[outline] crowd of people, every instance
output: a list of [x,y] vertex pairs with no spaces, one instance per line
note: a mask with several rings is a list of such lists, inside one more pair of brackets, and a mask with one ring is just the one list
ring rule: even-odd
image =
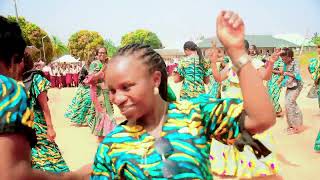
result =
[[82,64],[81,62],[79,63],[74,64],[60,63],[54,63],[45,65],[45,64],[40,63],[36,64],[35,69],[42,70],[44,73],[46,78],[50,81],[52,89],[53,88],[76,87],[78,87],[79,81],[79,75],[81,68]]
[[[215,176],[225,177],[279,179],[279,167],[273,147],[273,136],[267,130],[276,123],[276,117],[285,114],[288,124],[288,134],[300,133],[303,122],[302,113],[296,100],[300,93],[303,85],[298,62],[294,57],[294,53],[289,48],[277,49],[271,56],[261,58],[253,46],[244,39],[244,23],[241,17],[232,11],[221,11],[217,17],[216,28],[217,36],[224,49],[213,46],[207,59],[203,56],[198,46],[192,41],[186,42],[183,47],[186,56],[178,61],[177,65],[170,73],[162,57],[148,45],[140,44],[130,44],[119,49],[112,59],[108,59],[107,48],[98,47],[94,56],[82,66],[58,65],[35,67],[18,24],[0,17],[0,149],[0,170],[1,178],[8,179],[152,179],[211,179]],[[76,171],[71,172],[54,140],[56,135],[51,119],[47,93],[50,87],[77,87],[76,93],[64,116],[77,126],[89,126],[93,135],[97,136],[99,146],[92,165],[87,165]],[[310,61],[309,70],[318,90],[319,108],[320,106],[320,58]],[[180,95],[176,96],[168,83],[168,76],[171,72],[175,83],[183,82]],[[120,123],[114,118],[113,105],[117,106],[126,119]],[[279,104],[280,91],[286,87],[285,112]],[[319,152],[320,132],[314,146]],[[209,84],[209,91],[204,87]]]

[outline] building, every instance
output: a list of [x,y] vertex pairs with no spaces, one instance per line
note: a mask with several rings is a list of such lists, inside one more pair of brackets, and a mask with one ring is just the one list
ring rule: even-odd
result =
[[[276,47],[280,47],[299,48],[299,45],[293,43],[283,39],[276,38],[271,35],[246,35],[245,38],[249,43],[251,45],[256,45],[257,49],[258,47],[259,52],[263,53],[267,51],[271,52],[269,53],[273,52],[274,48]],[[218,37],[214,37],[212,38],[208,38],[204,39],[198,43],[198,45],[202,51],[205,57],[207,54],[209,49],[213,47],[212,46],[211,42],[214,41],[216,42],[216,46],[218,47],[222,47],[222,45],[217,38]]]
[[172,60],[177,59],[178,59],[182,58],[185,54],[181,50],[177,49],[155,49],[156,53],[157,51],[165,61],[167,63]]

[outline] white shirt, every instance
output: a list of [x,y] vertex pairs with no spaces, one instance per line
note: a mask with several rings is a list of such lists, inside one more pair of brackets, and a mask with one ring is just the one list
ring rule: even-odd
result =
[[42,69],[43,72],[50,72],[51,71],[51,67],[49,66],[44,66]]

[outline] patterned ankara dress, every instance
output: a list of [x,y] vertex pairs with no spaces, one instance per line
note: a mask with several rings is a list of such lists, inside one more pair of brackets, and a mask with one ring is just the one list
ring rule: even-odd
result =
[[[281,85],[284,78],[284,76],[283,75],[275,74],[273,73],[271,78],[268,82],[267,84],[269,96],[270,96],[275,110],[278,113],[282,112],[282,109],[279,103],[279,101],[281,90]],[[284,67],[284,64],[280,56],[279,58],[274,64],[273,69],[275,70],[279,70]]]
[[[320,109],[320,58],[313,58],[309,60],[310,63],[308,69],[311,75],[313,80],[315,83],[315,87],[317,87],[318,103]],[[314,149],[316,151],[320,151],[320,129],[319,131],[315,142]]]
[[32,168],[52,172],[68,172],[69,168],[63,158],[57,144],[54,142],[50,142],[47,138],[47,125],[45,120],[43,111],[37,101],[37,97],[43,92],[47,91],[50,87],[50,82],[44,77],[36,73],[33,78],[30,90],[31,104],[33,108],[34,112],[34,121],[33,128],[35,129],[37,138],[37,144],[33,147],[31,151],[32,157]]
[[180,100],[186,100],[190,98],[198,97],[201,94],[207,93],[205,91],[205,87],[204,78],[210,75],[212,72],[210,68],[210,64],[207,60],[203,60],[203,63],[201,64],[198,56],[197,55],[193,55],[184,58],[180,60],[178,64],[177,71],[182,78],[183,78],[183,82],[182,87],[180,93]]
[[303,125],[303,114],[296,101],[303,88],[303,82],[300,73],[300,68],[297,60],[293,60],[290,64],[284,64],[284,72],[288,72],[293,74],[294,78],[289,76],[285,76],[282,86],[287,87],[286,93],[285,96],[286,119],[287,119],[288,128],[294,128]]
[[92,102],[90,109],[95,111],[95,117],[88,123],[90,128],[93,135],[98,136],[105,136],[113,129],[116,124],[113,115],[113,106],[109,99],[109,93],[108,89],[104,87],[103,78],[104,78],[104,74],[99,71],[103,68],[103,65],[100,60],[95,60],[90,64],[89,73],[89,78],[90,80],[90,75],[93,75],[100,72],[99,78],[98,82],[93,82],[90,86],[90,94]]
[[[95,180],[100,179],[118,179],[122,178],[129,179],[165,179],[166,168],[170,168],[174,169],[174,173],[169,179],[213,179],[210,166],[210,158],[209,154],[212,140],[214,138],[223,143],[240,147],[244,145],[243,142],[248,142],[252,141],[252,136],[244,136],[249,133],[243,129],[244,117],[242,102],[240,99],[226,99],[222,100],[213,98],[207,95],[201,95],[197,98],[192,98],[187,101],[181,101],[169,103],[167,118],[163,125],[162,129],[161,138],[166,139],[171,146],[172,150],[168,155],[159,150],[157,140],[152,136],[141,126],[128,126],[124,123],[118,126],[109,134],[105,138],[98,148],[95,159],[91,179]],[[241,159],[234,159],[234,161],[241,161]],[[165,163],[169,161],[171,164]]]
[[83,66],[80,72],[79,81],[80,83],[78,88],[77,89],[75,96],[72,100],[71,104],[68,107],[66,111],[64,116],[69,119],[71,120],[71,122],[81,126],[86,125],[89,120],[89,119],[93,119],[95,116],[95,111],[92,109],[90,109],[92,103],[90,95],[90,90],[89,86],[84,84],[83,81],[86,77],[88,75],[88,71],[86,67],[84,66]]
[[35,132],[32,128],[33,124],[33,113],[30,107],[31,106],[24,88],[23,85],[8,77],[0,75],[0,135],[5,134],[21,134],[25,136],[33,148],[37,141]]

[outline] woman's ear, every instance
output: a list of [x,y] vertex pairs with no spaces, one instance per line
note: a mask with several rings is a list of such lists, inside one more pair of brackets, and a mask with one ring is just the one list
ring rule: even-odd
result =
[[161,79],[162,75],[160,71],[155,71],[154,73],[153,71],[152,78],[152,79],[154,86],[159,88],[161,81]]

